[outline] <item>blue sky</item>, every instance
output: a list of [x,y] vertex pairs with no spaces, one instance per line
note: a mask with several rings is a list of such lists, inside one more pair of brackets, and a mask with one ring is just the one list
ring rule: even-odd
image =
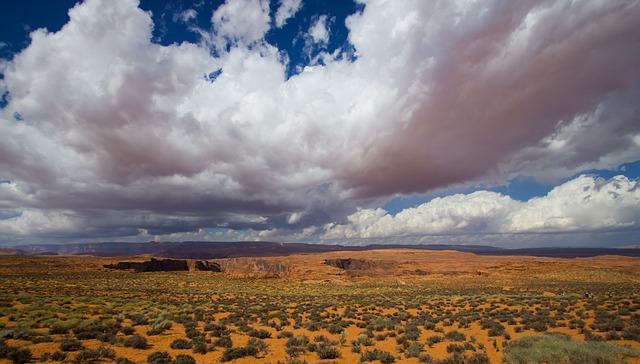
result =
[[499,2],[423,2],[266,0],[184,1],[87,0],[83,1],[25,1],[2,4],[0,18],[0,245],[94,241],[259,240],[344,244],[415,243],[483,244],[510,247],[533,246],[638,246],[640,222],[640,115],[638,101],[640,94],[640,9],[636,3],[573,2],[566,0],[500,6]]

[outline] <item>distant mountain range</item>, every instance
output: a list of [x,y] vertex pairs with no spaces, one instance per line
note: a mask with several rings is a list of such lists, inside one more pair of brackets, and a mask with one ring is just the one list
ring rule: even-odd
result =
[[297,254],[330,252],[335,251],[359,251],[379,249],[453,250],[461,252],[469,252],[479,255],[501,256],[510,255],[565,258],[586,257],[605,255],[640,256],[640,249],[634,248],[561,248],[554,247],[507,249],[488,246],[468,245],[376,245],[354,246],[267,242],[155,242],[137,243],[115,242],[102,242],[98,243],[66,244],[33,244],[1,249],[0,254],[41,254],[115,256],[148,255],[159,257],[189,259],[214,259],[240,257],[282,256]]

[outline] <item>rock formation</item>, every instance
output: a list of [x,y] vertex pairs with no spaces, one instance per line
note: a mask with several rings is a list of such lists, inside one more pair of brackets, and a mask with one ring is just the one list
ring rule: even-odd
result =
[[112,264],[104,265],[105,268],[123,270],[133,270],[137,272],[149,272],[172,271],[206,271],[221,272],[220,266],[216,263],[207,261],[185,260],[164,259],[160,260],[152,258],[148,261],[140,262],[119,262],[116,264]]
[[329,259],[325,260],[324,264],[328,265],[344,270],[367,270],[379,268],[392,268],[396,265],[390,262],[359,259],[345,258],[347,259]]
[[351,259],[353,258],[344,258],[340,259],[325,259],[324,264],[344,270],[348,276],[376,276],[388,274],[395,271],[397,263],[391,261],[383,260]]

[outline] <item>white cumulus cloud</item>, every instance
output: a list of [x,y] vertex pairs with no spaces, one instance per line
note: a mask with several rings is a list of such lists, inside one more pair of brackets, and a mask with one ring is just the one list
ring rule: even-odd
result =
[[300,9],[302,5],[302,0],[281,0],[279,3],[280,5],[277,10],[275,16],[275,24],[278,29],[284,26],[289,18],[293,17]]
[[216,38],[215,42],[221,50],[227,43],[235,44],[239,43],[248,45],[263,38],[266,32],[270,29],[269,4],[267,0],[228,0],[212,14],[212,22]]
[[592,231],[622,228],[640,228],[640,187],[637,181],[630,180],[623,176],[617,176],[607,180],[583,175],[553,189],[546,196],[532,199],[510,213],[504,221],[500,230],[504,232],[552,232],[575,231]]
[[492,234],[542,233],[555,232],[584,232],[628,228],[640,229],[640,187],[638,183],[623,176],[617,176],[609,180],[583,175],[554,188],[545,196],[522,202],[496,192],[479,191],[468,194],[458,194],[441,198],[437,198],[413,208],[408,208],[393,216],[382,209],[362,209],[349,216],[347,224],[331,224],[326,226],[324,239],[359,238],[371,238],[449,234],[458,235],[475,233]]
[[317,18],[314,24],[312,24],[309,30],[309,34],[313,40],[314,43],[322,43],[326,44],[329,40],[329,33],[327,19],[327,15],[322,15]]

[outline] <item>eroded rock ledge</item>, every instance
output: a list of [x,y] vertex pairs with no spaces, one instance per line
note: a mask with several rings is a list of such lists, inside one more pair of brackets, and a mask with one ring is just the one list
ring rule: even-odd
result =
[[325,259],[324,264],[328,265],[344,270],[361,270],[382,269],[386,269],[395,268],[396,264],[392,262],[376,260],[355,259],[349,258],[344,259]]
[[163,259],[161,260],[152,258],[148,261],[140,262],[119,262],[116,264],[110,264],[104,265],[104,268],[122,270],[133,270],[137,272],[150,272],[173,271],[206,271],[221,272],[220,264],[213,262],[198,260],[185,260]]

